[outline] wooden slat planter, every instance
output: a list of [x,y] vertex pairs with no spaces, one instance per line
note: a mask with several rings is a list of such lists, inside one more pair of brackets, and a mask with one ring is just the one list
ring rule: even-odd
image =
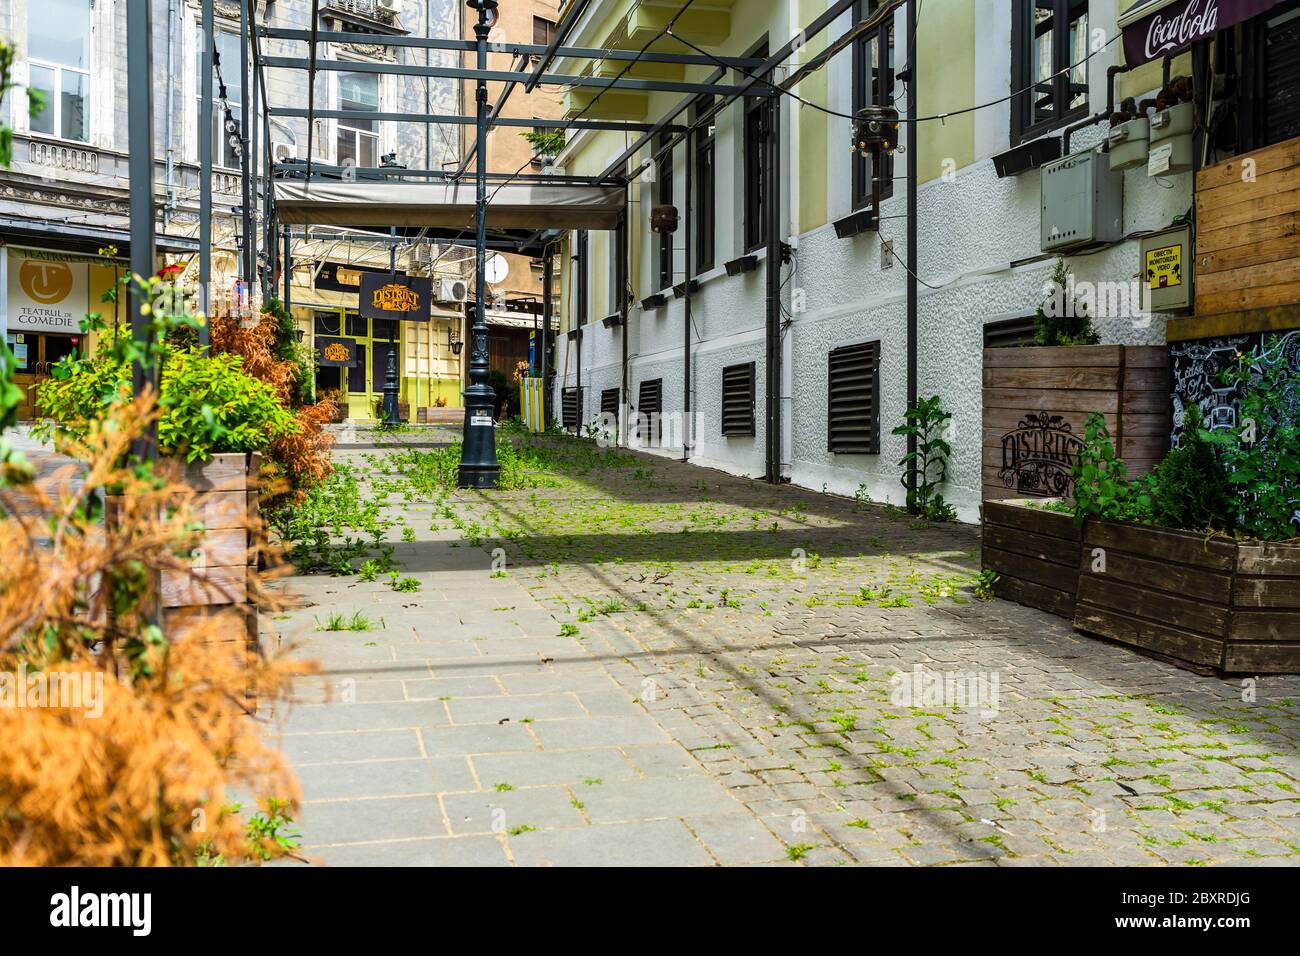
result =
[[983,567],[997,572],[996,592],[1000,597],[1070,619],[1074,613],[1082,530],[1075,526],[1072,515],[1032,506],[1024,499],[983,502]]
[[1238,542],[1225,537],[1108,522],[1088,522],[1084,532],[1074,623],[1077,630],[1109,638],[1203,673],[1300,673],[1300,543]]
[[[259,517],[258,482],[261,454],[225,453],[216,455],[208,461],[185,466],[179,479],[197,492],[193,502],[195,517],[205,528],[191,572],[163,571],[159,585],[164,631],[171,639],[181,638],[198,619],[217,615],[229,622],[228,640],[256,644],[258,637],[257,607],[248,601],[250,577],[257,572],[258,554],[249,536]],[[114,520],[115,509],[110,498],[106,519]]]
[[983,372],[983,499],[1069,496],[1072,492],[1071,470],[1089,412],[1101,412],[1116,443],[1116,452],[1128,465],[1130,478],[1148,472],[1167,452],[1170,428],[1170,397],[1167,350],[1162,346],[1103,345],[1072,347],[985,348]]

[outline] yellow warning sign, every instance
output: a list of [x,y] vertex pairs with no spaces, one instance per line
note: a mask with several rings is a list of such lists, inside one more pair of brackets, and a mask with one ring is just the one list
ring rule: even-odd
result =
[[1180,286],[1183,281],[1182,258],[1183,254],[1183,243],[1178,243],[1146,250],[1145,273],[1150,289],[1170,288]]

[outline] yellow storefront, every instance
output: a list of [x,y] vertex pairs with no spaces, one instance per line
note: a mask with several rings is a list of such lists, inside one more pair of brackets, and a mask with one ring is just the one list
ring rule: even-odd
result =
[[18,413],[21,420],[35,417],[35,387],[50,375],[51,367],[69,353],[87,354],[95,348],[95,335],[83,336],[80,323],[88,312],[101,312],[108,327],[129,329],[129,321],[122,303],[103,302],[105,294],[114,287],[127,268],[127,262],[91,255],[8,245],[0,253],[0,329],[17,362],[15,380],[26,392]]

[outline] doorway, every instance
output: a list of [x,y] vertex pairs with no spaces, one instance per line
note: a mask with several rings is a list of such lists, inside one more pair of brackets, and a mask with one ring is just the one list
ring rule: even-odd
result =
[[355,364],[349,367],[318,367],[316,375],[317,395],[336,390],[343,395],[349,419],[374,419],[378,417],[377,404],[381,401],[390,345],[395,350],[399,387],[402,379],[402,356],[399,324],[396,320],[368,319],[354,312],[340,310],[318,310],[314,313],[313,326],[315,335],[351,338],[355,343]]
[[23,396],[18,405],[18,420],[31,420],[37,417],[36,390],[39,384],[50,377],[52,367],[64,357],[75,352],[82,337],[55,333],[29,332],[9,332],[5,334],[6,343],[16,359],[14,381],[22,390]]

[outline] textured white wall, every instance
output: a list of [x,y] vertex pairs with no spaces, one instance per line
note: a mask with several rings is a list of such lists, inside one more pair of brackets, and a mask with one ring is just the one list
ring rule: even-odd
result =
[[[789,452],[783,470],[798,485],[850,495],[862,485],[875,500],[903,503],[900,461],[906,441],[889,433],[904,418],[906,389],[906,271],[899,261],[881,269],[881,240],[892,240],[900,257],[906,253],[906,183],[900,181],[882,208],[881,232],[839,240],[829,224],[787,239],[797,247],[793,266],[783,270],[785,308],[793,313],[784,333],[789,347],[789,392],[783,405]],[[926,182],[918,192],[919,265],[920,289],[918,308],[919,393],[941,395],[953,415],[951,435],[954,450],[944,494],[964,520],[977,520],[981,489],[982,329],[985,323],[1034,312],[1055,260],[1040,253],[1040,179],[1038,171],[998,180],[990,157],[1008,146],[1009,111],[1004,103],[975,114],[975,161],[956,171],[955,179]],[[693,298],[692,383],[698,430],[694,461],[753,478],[764,474],[764,268],[732,279],[720,265],[740,252],[734,190],[738,109],[724,112],[718,123],[718,268],[701,276],[702,288]],[[833,348],[869,340],[881,340],[882,449],[880,455],[833,455],[826,450],[827,354]],[[1157,182],[1141,168],[1124,175],[1124,241],[1088,254],[1068,257],[1077,281],[1129,282],[1139,271],[1138,235],[1167,226],[1193,202],[1190,173]],[[639,381],[662,377],[664,411],[682,408],[683,302],[670,298],[667,306],[646,313],[634,306],[629,319],[629,394],[634,405]],[[751,360],[757,363],[755,438],[723,438],[720,433],[720,387],[723,366]],[[977,20],[977,95],[984,103],[1005,95],[1009,80],[1009,19],[1000,12]],[[616,386],[621,374],[620,332],[596,327],[583,338],[583,377],[591,417],[598,411],[598,388]],[[845,121],[828,117],[830,148],[825,157],[802,155],[828,175],[828,210],[832,220],[849,213],[849,150],[834,148],[843,138]],[[1164,342],[1164,316],[1144,324],[1119,317],[1096,321],[1105,343],[1154,344]],[[850,60],[845,54],[829,65],[829,106],[846,111],[849,105]],[[657,290],[657,246],[642,237],[638,299]],[[1105,103],[1105,68],[1116,59],[1118,43],[1092,60],[1090,97],[1095,111]],[[1093,126],[1073,136],[1072,150],[1100,142],[1102,127]],[[681,209],[683,151],[679,151],[675,200]],[[1112,30],[1115,18],[1097,13],[1093,25]],[[897,21],[899,51],[906,50],[905,22]],[[787,146],[792,104],[782,104]],[[787,155],[783,184],[798,176]],[[896,176],[906,173],[905,152],[896,158]]]

